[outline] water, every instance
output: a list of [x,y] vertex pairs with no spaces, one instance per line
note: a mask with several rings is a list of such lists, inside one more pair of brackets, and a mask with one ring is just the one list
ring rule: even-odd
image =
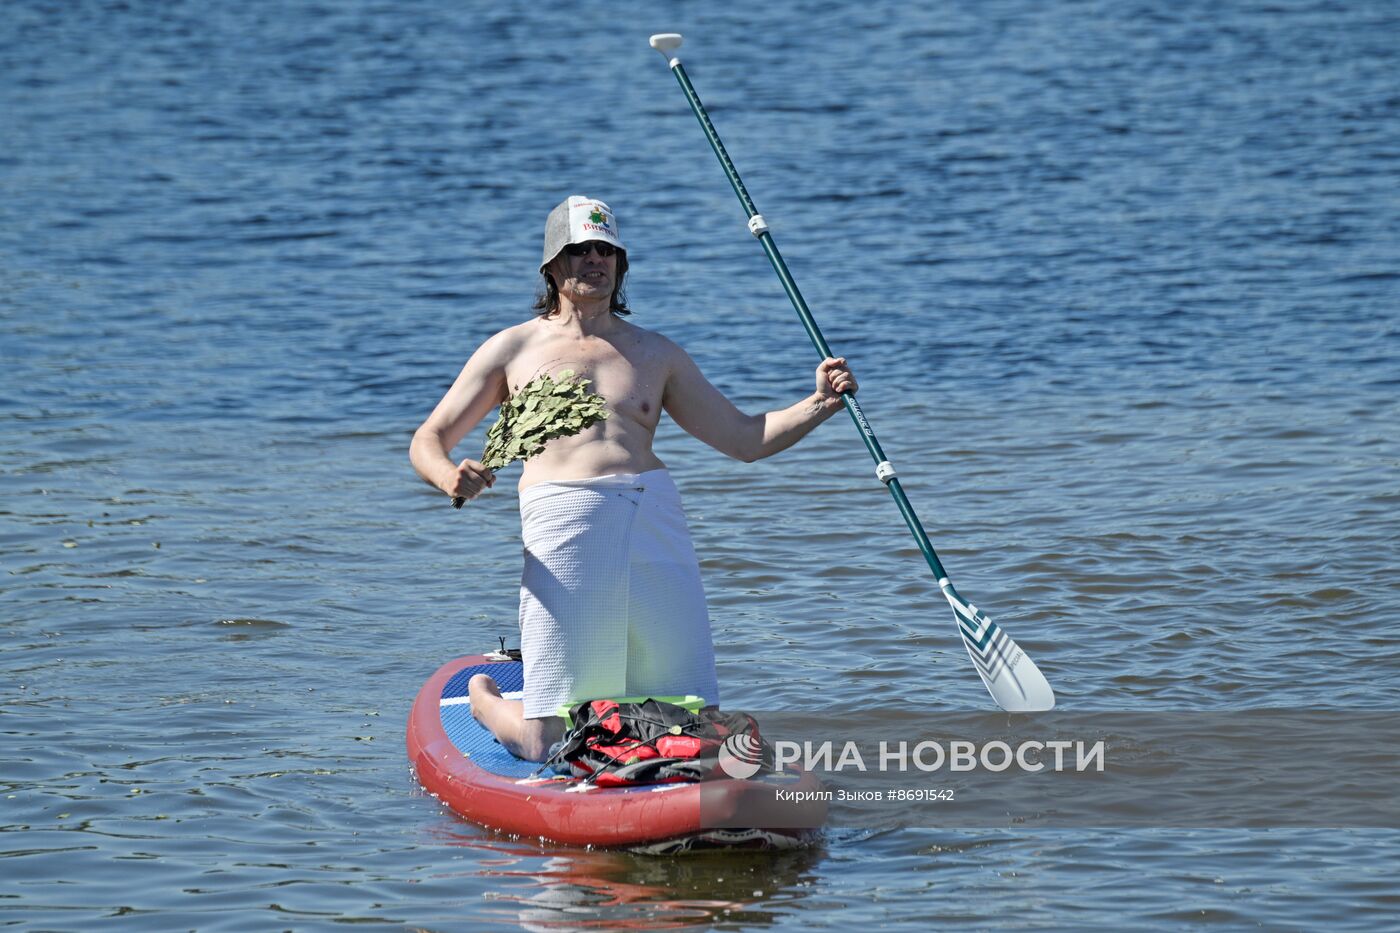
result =
[[[1383,3],[945,5],[792,3],[663,13],[648,4],[552,9],[535,4],[22,3],[0,23],[0,368],[4,794],[0,918],[35,929],[315,928],[335,923],[456,929],[711,925],[726,929],[832,927],[1385,929],[1399,901],[1394,831],[834,830],[820,849],[783,857],[668,860],[547,848],[496,838],[456,819],[415,787],[401,745],[411,694],[442,659],[487,647],[513,627],[520,557],[512,469],[489,497],[456,514],[409,471],[407,439],[482,338],[527,316],[544,214],[568,192],[608,199],[631,246],[633,320],[671,336],[747,411],[787,405],[809,391],[813,354],[648,34],[682,30],[688,69],[832,345],[860,375],[862,402],[960,590],[1000,620],[1041,665],[1066,709],[1395,707],[1400,701],[1397,481],[1400,366],[1400,99],[1394,87],[1400,19]],[[664,424],[656,444],[685,495],[713,611],[726,702],[755,710],[850,704],[979,710],[989,703],[917,552],[844,417],[772,461],[739,465]]]

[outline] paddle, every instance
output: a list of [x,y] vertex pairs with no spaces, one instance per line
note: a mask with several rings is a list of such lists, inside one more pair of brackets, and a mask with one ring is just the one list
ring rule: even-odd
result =
[[[1035,664],[998,625],[957,594],[898,481],[894,467],[890,464],[854,396],[848,393],[841,397],[877,465],[876,474],[889,490],[955,614],[959,632],[974,665],[994,700],[1008,711],[1039,711],[1054,708],[1054,693]],[[816,349],[824,360],[833,356],[781,256],[763,218],[757,210],[698,97],[676,53],[683,40],[677,33],[651,35],[650,46],[664,54],[747,216],[749,231],[759,240]]]

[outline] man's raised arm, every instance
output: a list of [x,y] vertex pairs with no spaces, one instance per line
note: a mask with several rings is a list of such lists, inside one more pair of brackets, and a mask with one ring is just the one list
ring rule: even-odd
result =
[[816,392],[790,407],[755,416],[746,415],[705,378],[691,357],[676,346],[663,400],[663,407],[682,428],[701,441],[733,458],[749,462],[767,457],[790,447],[841,408],[840,393],[856,391],[858,387],[843,358],[828,358],[816,370]]

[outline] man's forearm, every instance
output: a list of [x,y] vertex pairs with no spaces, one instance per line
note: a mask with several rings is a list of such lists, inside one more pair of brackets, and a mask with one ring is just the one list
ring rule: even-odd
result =
[[440,489],[444,489],[444,479],[450,473],[455,474],[456,466],[448,456],[441,439],[436,433],[421,430],[414,435],[410,449],[410,460],[419,476],[430,485]]
[[768,457],[790,447],[841,409],[841,405],[827,406],[827,399],[817,393],[813,394],[788,408],[757,416],[761,423],[761,434],[757,448],[750,459],[755,460]]

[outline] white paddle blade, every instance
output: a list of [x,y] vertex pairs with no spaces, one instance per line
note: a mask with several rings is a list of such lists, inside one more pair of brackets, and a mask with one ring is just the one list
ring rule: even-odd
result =
[[956,615],[959,631],[970,658],[995,702],[1005,710],[1012,712],[1050,711],[1055,705],[1054,693],[1047,681],[1033,662],[1005,631],[974,606],[964,602],[946,579],[939,583]]

